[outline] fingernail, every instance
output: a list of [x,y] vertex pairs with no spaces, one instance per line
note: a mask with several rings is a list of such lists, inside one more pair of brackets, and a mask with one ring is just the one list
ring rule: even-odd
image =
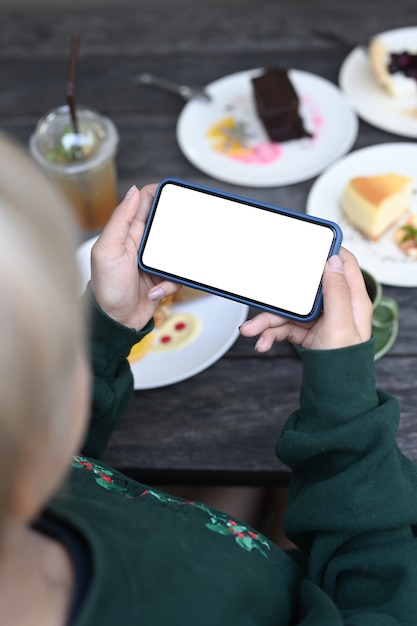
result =
[[125,195],[125,199],[128,199],[132,197],[134,193],[137,189],[136,185],[132,185]]
[[158,300],[163,298],[164,297],[164,293],[162,289],[163,288],[156,287],[158,288],[154,288],[148,292],[148,296],[150,300]]
[[243,328],[249,324],[250,320],[246,320],[246,321],[242,323],[239,327],[239,328]]
[[264,342],[264,339],[261,335],[257,341],[255,345],[255,350],[257,350],[261,348]]
[[344,267],[342,259],[338,255],[334,255],[329,258],[329,266],[332,272],[344,273]]

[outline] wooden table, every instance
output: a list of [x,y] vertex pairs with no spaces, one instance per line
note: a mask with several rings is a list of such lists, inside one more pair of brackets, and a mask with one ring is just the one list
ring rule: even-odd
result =
[[[417,23],[415,0],[400,0],[395,3],[356,0],[340,3],[329,0],[208,0],[155,0],[112,9],[70,9],[0,9],[1,28],[0,43],[0,127],[26,144],[38,118],[47,110],[63,103],[70,34],[77,32],[81,38],[76,94],[79,101],[108,114],[118,126],[121,138],[118,162],[121,196],[133,182],[140,186],[172,175],[302,211],[313,180],[276,188],[246,188],[217,182],[193,167],[180,152],[175,139],[176,120],[184,103],[176,96],[135,85],[133,76],[144,70],[181,82],[205,84],[232,72],[277,64],[316,73],[337,84],[339,66],[353,46],[364,43],[376,32]],[[142,480],[167,484],[196,483],[274,485],[287,483],[290,471],[274,457],[274,443],[288,414],[297,407],[301,373],[299,361],[290,345],[277,345],[268,355],[255,354],[253,341],[240,338],[224,357],[207,370],[186,381],[165,388],[136,392],[131,406],[122,417],[105,456],[107,461]],[[399,446],[413,461],[417,461],[417,335],[416,289],[385,287],[384,292],[398,300],[400,308],[400,333],[392,350],[376,364],[378,384],[398,396],[403,410],[398,438]],[[353,149],[402,139],[360,122],[359,134]]]

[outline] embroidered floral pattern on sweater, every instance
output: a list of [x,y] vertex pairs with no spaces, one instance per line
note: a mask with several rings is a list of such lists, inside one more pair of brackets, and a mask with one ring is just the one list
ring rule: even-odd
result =
[[153,497],[160,501],[182,507],[191,506],[200,510],[209,518],[205,525],[208,530],[226,536],[231,536],[239,547],[247,551],[258,550],[264,557],[269,558],[270,546],[266,538],[252,530],[243,524],[232,519],[228,515],[211,509],[204,504],[192,501],[188,501],[148,488],[138,485],[132,488],[132,483],[119,474],[114,472],[97,462],[82,456],[74,456],[73,461],[73,467],[92,472],[98,485],[108,491],[113,491],[125,497],[132,499],[136,497]]
[[211,521],[205,525],[208,529],[223,535],[232,535],[239,546],[247,551],[258,550],[264,557],[268,557],[268,555],[270,548],[269,544],[265,538],[249,529],[244,525],[228,518],[220,518],[220,515],[215,516],[210,512]]
[[162,501],[177,504],[181,506],[192,506],[204,512],[209,517],[209,521],[205,524],[206,528],[213,532],[224,535],[230,536],[234,538],[238,546],[248,551],[257,550],[267,559],[270,548],[268,541],[261,535],[248,528],[243,524],[234,520],[230,519],[228,515],[211,509],[203,504],[192,501],[185,501],[151,489],[147,489],[140,495],[145,496],[152,496]]
[[120,479],[118,473],[117,476],[108,468],[95,461],[94,461],[82,456],[73,456],[72,466],[75,468],[91,471],[93,474],[97,484],[108,491],[114,491],[127,497],[132,497],[129,492],[129,483],[125,478]]

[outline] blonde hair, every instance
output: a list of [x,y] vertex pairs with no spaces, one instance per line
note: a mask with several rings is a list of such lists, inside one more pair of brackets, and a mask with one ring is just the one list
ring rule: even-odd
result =
[[63,431],[69,416],[69,395],[72,388],[76,357],[82,344],[84,332],[78,297],[79,280],[75,261],[76,231],[64,200],[21,147],[0,134],[0,525],[13,481],[13,467],[23,453],[25,444],[41,425],[50,420],[53,432]]

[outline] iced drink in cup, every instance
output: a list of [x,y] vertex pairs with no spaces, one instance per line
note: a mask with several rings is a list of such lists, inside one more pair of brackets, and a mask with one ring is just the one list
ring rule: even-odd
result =
[[71,120],[69,106],[62,106],[51,111],[40,119],[29,143],[30,151],[32,155],[67,198],[74,210],[75,218],[82,229],[91,231],[102,229],[117,204],[117,178],[115,160],[119,139],[117,129],[110,119],[90,109],[77,107],[77,133],[74,132]]

